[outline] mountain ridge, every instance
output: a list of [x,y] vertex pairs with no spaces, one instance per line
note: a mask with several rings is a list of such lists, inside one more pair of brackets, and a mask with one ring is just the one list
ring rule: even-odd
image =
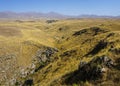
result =
[[5,19],[62,19],[77,18],[120,18],[119,14],[118,16],[103,15],[94,15],[90,14],[89,16],[89,14],[75,15],[65,15],[60,13],[54,12],[42,13],[44,12],[17,12],[7,11],[3,11],[5,12],[0,12],[0,18]]

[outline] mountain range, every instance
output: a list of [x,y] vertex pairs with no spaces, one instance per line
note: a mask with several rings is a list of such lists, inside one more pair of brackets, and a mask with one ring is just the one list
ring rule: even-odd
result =
[[104,15],[100,16],[96,15],[80,15],[74,16],[76,15],[70,16],[72,15],[66,15],[54,12],[43,13],[41,12],[18,12],[20,13],[16,12],[7,11],[5,12],[0,12],[0,19],[62,19],[77,18],[120,18],[120,16],[108,16]]

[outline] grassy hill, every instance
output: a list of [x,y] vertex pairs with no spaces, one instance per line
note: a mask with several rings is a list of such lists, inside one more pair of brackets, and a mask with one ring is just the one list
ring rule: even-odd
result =
[[59,86],[63,85],[68,86],[92,86],[96,85],[109,86],[113,85],[114,86],[119,86],[120,79],[119,73],[120,75],[120,66],[119,62],[120,58],[120,38],[119,40],[120,32],[120,19],[67,19],[65,20],[61,20],[49,22],[45,20],[33,21],[1,21],[0,24],[0,62],[1,70],[0,74],[1,80],[0,78],[1,85],[6,85],[11,86],[15,85],[19,86],[20,84],[25,85],[46,86]]

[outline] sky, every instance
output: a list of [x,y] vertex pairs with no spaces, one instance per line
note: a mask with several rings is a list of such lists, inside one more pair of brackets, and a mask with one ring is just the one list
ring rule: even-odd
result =
[[6,11],[21,12],[41,12],[45,13],[50,12],[55,12],[67,15],[79,15],[86,14],[93,15],[91,14],[100,15],[109,15],[116,16],[120,15],[120,0],[0,0],[0,12]]

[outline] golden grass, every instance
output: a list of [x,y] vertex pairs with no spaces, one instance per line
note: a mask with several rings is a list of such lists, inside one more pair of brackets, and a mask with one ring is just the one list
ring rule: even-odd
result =
[[[17,62],[19,66],[27,67],[32,61],[33,57],[36,53],[39,48],[33,45],[35,44],[39,46],[47,46],[55,48],[57,48],[60,50],[57,54],[58,59],[52,63],[51,63],[37,73],[33,75],[35,80],[34,84],[39,84],[43,86],[47,86],[54,82],[56,80],[58,80],[63,76],[68,73],[72,72],[78,68],[81,58],[82,60],[87,62],[91,60],[93,58],[83,58],[83,56],[93,49],[96,44],[97,44],[99,40],[103,39],[110,33],[101,34],[92,38],[92,37],[88,35],[84,35],[80,37],[73,37],[72,34],[76,31],[87,28],[97,26],[102,28],[111,30],[111,32],[120,33],[120,20],[118,19],[75,19],[73,20],[60,20],[56,22],[49,24],[48,24],[44,21],[39,21],[31,22],[25,21],[20,23],[20,22],[13,21],[7,22],[0,22],[0,55],[6,55],[4,54],[14,53],[18,56],[17,61],[19,62]],[[76,52],[77,54],[69,56],[69,57],[66,56],[63,58],[59,56],[65,52],[65,51],[69,51],[72,50],[76,50]],[[111,55],[107,51],[107,49],[103,49],[103,50],[99,52],[96,56],[98,55],[99,56],[105,54]],[[119,40],[119,36],[117,34],[116,37],[111,38],[113,37],[107,39],[107,41],[112,41]],[[83,44],[82,44],[86,39],[90,39],[92,40],[91,42],[87,42]],[[120,43],[116,43],[116,47],[120,47]],[[89,86],[90,83],[86,82],[86,86]],[[29,42],[33,44],[26,44],[26,42]],[[63,30],[58,30],[61,28]],[[89,56],[92,57],[96,57],[94,56]],[[44,72],[49,71],[46,73]],[[69,38],[68,39],[68,40],[65,39]]]

